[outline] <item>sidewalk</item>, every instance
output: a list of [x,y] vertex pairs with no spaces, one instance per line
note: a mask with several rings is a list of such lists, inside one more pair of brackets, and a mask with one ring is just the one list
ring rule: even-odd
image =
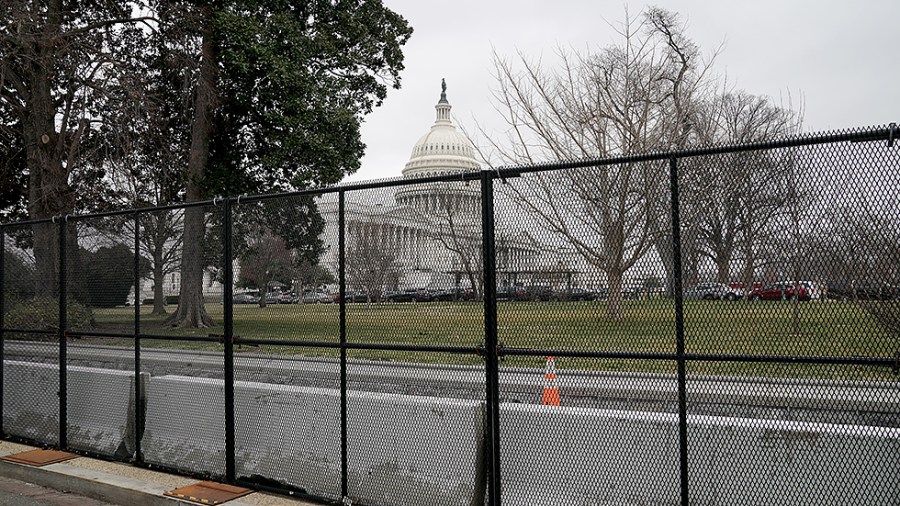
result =
[[97,500],[76,494],[50,489],[29,483],[0,476],[0,506],[115,506],[110,503]]
[[[151,506],[175,506],[179,504],[198,504],[165,496],[163,492],[196,483],[200,480],[145,469],[123,463],[111,462],[83,457],[41,467],[36,467],[0,460],[0,477],[8,478],[124,506],[144,505]],[[317,504],[283,496],[261,492],[255,492],[249,495],[224,503],[229,506],[312,506]],[[34,447],[0,440],[0,456],[36,449]]]

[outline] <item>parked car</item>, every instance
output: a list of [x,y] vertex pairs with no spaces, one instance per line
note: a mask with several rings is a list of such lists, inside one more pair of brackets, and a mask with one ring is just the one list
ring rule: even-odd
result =
[[401,291],[392,292],[386,296],[386,299],[391,302],[430,302],[432,299],[432,295],[429,291],[422,289],[409,289]]
[[810,301],[810,292],[801,284],[796,284],[792,282],[779,282],[760,288],[756,288],[748,294],[749,298],[756,301],[761,300],[783,300],[796,298],[802,301]]
[[525,300],[536,301],[549,301],[553,296],[553,292],[550,286],[536,285],[532,285],[525,288]]
[[432,300],[441,301],[470,301],[475,299],[475,292],[470,288],[456,288],[458,289],[441,290],[432,294]]
[[[355,303],[366,302],[370,301],[369,296],[364,292],[352,292],[346,294],[345,298],[346,302],[351,303]],[[332,296],[332,300],[335,304],[340,302],[340,294],[336,294]],[[372,302],[378,302],[378,296],[374,294],[370,297]]]
[[825,295],[828,299],[845,300],[900,300],[900,286],[894,286],[887,283],[876,282],[874,281],[863,280],[861,281],[830,281],[825,287]]
[[[821,298],[821,293],[818,286],[811,281],[799,281],[799,284],[805,288],[809,294],[811,300],[817,300]],[[792,283],[791,281],[787,283]]]
[[508,286],[504,287],[498,287],[496,291],[498,301],[521,301],[528,300],[525,288],[521,286]]
[[332,296],[322,291],[318,290],[311,291],[304,291],[302,295],[299,299],[299,301],[305,304],[322,303],[330,303],[334,300]]
[[258,304],[260,299],[259,299],[258,295],[254,295],[253,293],[246,292],[248,293],[238,293],[233,295],[232,302],[234,304]]
[[596,299],[597,295],[595,292],[581,288],[575,288],[554,292],[552,296],[552,300],[567,301],[592,301]]
[[719,300],[737,300],[741,296],[740,291],[722,283],[710,282],[698,284],[693,288],[684,292],[684,299]]
[[280,292],[278,296],[278,304],[293,304],[298,302],[298,298],[295,292],[291,291],[289,292]]

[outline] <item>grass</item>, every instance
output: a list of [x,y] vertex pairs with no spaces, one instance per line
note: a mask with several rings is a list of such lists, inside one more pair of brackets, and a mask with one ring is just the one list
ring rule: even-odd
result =
[[[893,356],[900,347],[897,337],[888,335],[858,304],[835,302],[801,302],[795,327],[793,302],[685,301],[685,336],[687,353],[828,356]],[[673,353],[675,349],[675,312],[672,300],[625,301],[621,320],[605,316],[605,302],[552,303],[500,302],[498,309],[498,327],[501,344],[508,348],[584,350]],[[351,304],[347,306],[347,336],[348,342],[436,346],[477,346],[483,342],[484,323],[481,303]],[[234,333],[242,338],[269,339],[334,343],[339,341],[339,306],[332,304],[274,305],[264,308],[248,305],[234,306]],[[691,362],[688,373],[860,379],[898,379],[888,368],[721,362]],[[371,350],[349,350],[349,358],[360,359],[472,364],[482,362],[478,356]],[[557,359],[557,367],[655,372],[674,372],[672,361],[599,360],[601,359]],[[141,316],[143,333],[181,336],[222,334],[223,306],[210,304],[207,309],[218,325],[208,329],[173,329],[160,326],[165,317],[149,315],[149,307]],[[133,328],[133,308],[94,309],[97,332],[130,332]],[[270,346],[238,346],[236,351],[337,357],[336,349]],[[221,350],[219,343],[143,341],[145,347]],[[539,358],[505,357],[504,365],[541,366]],[[112,344],[131,345],[131,340],[103,340]]]

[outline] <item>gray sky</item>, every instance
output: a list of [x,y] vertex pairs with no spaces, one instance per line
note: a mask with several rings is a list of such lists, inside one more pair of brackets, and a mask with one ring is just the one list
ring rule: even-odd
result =
[[[688,25],[687,33],[707,54],[722,46],[715,69],[737,88],[772,97],[778,103],[795,107],[801,100],[808,132],[887,124],[900,119],[900,67],[894,34],[900,22],[900,0],[815,1],[759,0],[755,2],[676,0],[655,3],[681,15]],[[550,62],[558,45],[581,49],[602,47],[617,40],[607,22],[617,23],[624,19],[626,3],[601,0],[516,0],[459,0],[449,1],[417,0],[383,0],[387,6],[405,17],[416,31],[406,46],[401,90],[390,90],[384,104],[365,119],[361,135],[368,148],[360,171],[349,179],[355,180],[399,176],[415,141],[427,132],[433,122],[442,77],[446,78],[454,122],[473,132],[477,121],[490,132],[504,128],[490,101],[494,85],[491,60],[492,47],[501,56],[515,57],[517,51]],[[648,3],[628,2],[627,9],[635,17]]]

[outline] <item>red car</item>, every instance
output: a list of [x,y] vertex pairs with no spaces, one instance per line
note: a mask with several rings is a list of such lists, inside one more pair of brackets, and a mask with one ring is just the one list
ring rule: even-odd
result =
[[810,292],[802,285],[798,285],[796,289],[793,283],[780,282],[772,285],[760,288],[756,288],[748,294],[751,300],[779,300],[794,299],[796,290],[796,297],[801,301],[807,301],[811,300]]

